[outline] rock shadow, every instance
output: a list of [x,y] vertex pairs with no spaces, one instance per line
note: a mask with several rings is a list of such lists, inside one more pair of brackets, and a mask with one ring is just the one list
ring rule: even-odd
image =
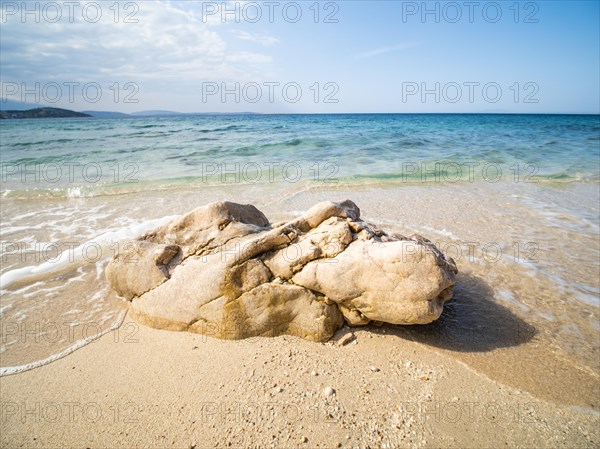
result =
[[437,347],[453,351],[468,352],[485,352],[500,348],[518,346],[531,340],[536,333],[535,327],[523,320],[498,302],[495,298],[494,291],[484,279],[471,274],[459,273],[456,282],[453,299],[444,305],[444,312],[438,320],[427,325],[416,325],[404,326],[385,324],[379,328],[371,324],[365,328],[374,333],[385,333]]

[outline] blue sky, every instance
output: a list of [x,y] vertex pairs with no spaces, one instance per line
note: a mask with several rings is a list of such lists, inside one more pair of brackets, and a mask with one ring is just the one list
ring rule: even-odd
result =
[[36,93],[41,103],[78,110],[109,110],[127,112],[154,109],[174,110],[184,112],[232,112],[251,111],[267,113],[402,112],[431,112],[600,113],[600,2],[553,1],[531,2],[371,2],[353,1],[323,2],[150,2],[105,2],[79,2],[71,9],[62,2],[30,2],[26,8],[32,12],[24,15],[23,2],[2,1],[0,72],[3,97],[34,102]]

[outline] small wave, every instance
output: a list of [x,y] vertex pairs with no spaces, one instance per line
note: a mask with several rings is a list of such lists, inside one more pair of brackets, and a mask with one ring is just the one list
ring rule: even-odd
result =
[[262,148],[269,148],[287,146],[296,146],[300,145],[303,141],[303,140],[299,138],[295,138],[290,140],[271,143],[269,143],[261,145]]
[[53,188],[6,189],[0,190],[0,195],[4,198],[15,200],[50,199],[90,198],[104,196],[110,196],[125,195],[140,192],[149,188],[156,189],[160,189],[163,184],[169,182],[171,178],[153,179],[142,181],[137,181],[133,180],[128,182],[116,183],[107,182],[105,183],[78,185],[69,187]]
[[439,235],[450,238],[451,239],[456,241],[460,241],[461,239],[457,236],[444,228],[440,230],[441,229],[436,229],[429,226],[422,226],[422,229],[427,230],[425,231],[433,232]]
[[164,160],[185,160],[188,158],[200,156],[212,156],[220,154],[220,149],[206,149],[204,150],[198,150],[183,154],[178,154],[171,156],[164,157]]
[[68,188],[67,191],[67,197],[70,198],[79,198],[83,196],[81,187],[76,187],[72,188]]
[[427,139],[403,139],[396,141],[392,141],[391,143],[395,145],[398,145],[403,148],[409,148],[422,147],[430,143],[431,142]]
[[217,128],[216,131],[226,131],[242,129],[245,127],[242,125],[230,125],[228,126],[220,128]]
[[118,154],[123,154],[136,153],[142,151],[151,151],[156,149],[156,145],[151,145],[149,146],[143,146],[135,148],[121,149],[114,152]]
[[240,155],[247,156],[251,156],[260,154],[260,150],[257,148],[253,146],[246,146],[244,147],[240,147],[235,149],[234,153]]
[[[50,198],[54,199],[65,198],[79,198],[99,196],[105,194],[110,194],[110,191],[106,191],[102,185],[91,186],[88,185],[84,186],[77,186],[61,188],[36,188],[15,190],[11,189],[2,190],[2,197],[5,198],[26,200],[34,198]],[[123,189],[117,193],[126,193]]]
[[[45,156],[36,158],[30,157],[21,158],[10,162],[15,165],[21,165],[25,166],[29,164],[35,165],[36,164],[48,164],[54,162],[58,162],[69,159],[68,157],[61,155],[55,156]],[[24,168],[29,168],[27,167],[21,167]]]
[[243,125],[228,125],[230,126],[223,127],[202,129],[196,130],[196,132],[205,133],[216,132],[229,131],[234,130],[243,129]]
[[527,313],[531,311],[531,308],[516,299],[513,294],[510,290],[498,290],[495,295],[498,299],[506,303],[519,308],[522,312]]
[[22,147],[45,145],[52,142],[53,141],[36,141],[34,142],[19,142],[11,143],[10,146],[15,148]]
[[136,129],[143,129],[158,128],[168,126],[164,124],[147,124],[145,125],[135,125],[131,126],[131,128]]
[[[8,271],[0,275],[0,285],[3,290],[14,283],[37,277],[41,275],[58,271],[68,265],[80,263],[83,259],[85,253],[84,249],[91,244],[96,244],[103,247],[122,240],[134,238],[142,234],[178,217],[179,216],[167,216],[165,217],[146,221],[134,226],[127,227],[116,231],[109,231],[89,240],[83,244],[77,247],[74,251],[66,250],[60,254],[57,258],[51,261],[47,261],[39,265],[24,267]],[[75,258],[73,254],[79,255]]]

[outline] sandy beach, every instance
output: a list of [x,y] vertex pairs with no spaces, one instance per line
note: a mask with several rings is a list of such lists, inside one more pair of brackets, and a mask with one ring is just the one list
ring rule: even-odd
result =
[[[440,320],[425,326],[369,326],[340,330],[330,343],[312,343],[293,336],[263,337],[237,341],[224,341],[201,335],[148,328],[127,317],[121,327],[61,359],[29,371],[0,378],[2,409],[2,447],[323,447],[595,447],[600,439],[598,428],[598,373],[593,361],[596,348],[593,338],[578,343],[579,352],[569,353],[571,335],[538,309],[539,314],[527,309],[543,299],[555,308],[553,314],[585,326],[587,320],[578,320],[569,308],[561,309],[553,290],[553,278],[537,272],[524,277],[513,260],[491,262],[480,257],[455,256],[459,269],[455,293]],[[462,240],[494,241],[509,249],[511,236],[527,230],[539,212],[525,209],[519,198],[500,206],[504,211],[493,228],[486,226],[486,206],[478,203],[482,194],[506,190],[511,185],[478,185],[467,190],[458,185],[390,186],[291,188],[289,195],[267,194],[258,202],[272,220],[288,219],[292,210],[303,210],[320,200],[354,198],[366,219],[392,231],[433,230],[443,204],[445,208],[443,233],[424,232],[440,246],[460,235]],[[160,200],[146,195],[113,204],[115,210],[136,202],[142,210],[159,200],[164,206],[156,214],[177,214],[222,197],[222,193],[205,189],[202,194],[178,191],[160,193]],[[557,186],[553,192],[563,205],[573,196],[586,195],[593,201],[586,186],[564,188]],[[522,239],[537,241],[543,247],[556,238],[550,225]],[[538,266],[558,267],[557,253],[541,251]],[[248,202],[256,192],[240,186],[231,188],[230,195]],[[335,341],[351,330],[357,338],[343,347]],[[520,299],[517,303],[499,293],[508,288]],[[404,207],[416,198],[425,208]],[[529,186],[528,194],[538,194],[539,186]],[[460,228],[465,219],[469,221],[469,229]],[[335,390],[332,396],[325,393],[327,386]],[[588,276],[584,270],[572,276]],[[460,201],[464,209],[452,206]],[[17,360],[19,354],[6,352]]]
[[84,2],[0,2],[0,448],[81,449],[207,449],[600,448],[600,1],[457,2],[451,1],[135,1]]
[[[503,385],[428,346],[399,336],[390,326],[355,329],[356,341],[340,347],[337,343],[317,344],[287,336],[236,341],[222,341],[203,336],[150,329],[127,320],[122,328],[56,362],[22,374],[2,378],[2,447],[76,448],[85,447],[154,447],[158,448],[251,447],[305,448],[368,447],[596,447],[600,437],[597,412],[586,411],[540,399],[522,390]],[[332,397],[324,394],[326,386],[336,390]]]

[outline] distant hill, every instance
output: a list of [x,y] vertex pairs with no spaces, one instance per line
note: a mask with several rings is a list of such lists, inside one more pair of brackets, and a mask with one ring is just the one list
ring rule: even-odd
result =
[[163,110],[149,110],[145,111],[135,112],[130,115],[139,116],[157,116],[176,115],[182,115],[182,113],[178,112]]
[[0,119],[20,119],[43,118],[59,118],[82,117],[91,117],[91,115],[64,109],[45,107],[43,108],[38,108],[20,111],[21,110],[4,110],[0,111]]
[[88,114],[93,117],[100,118],[118,118],[131,117],[131,115],[129,114],[111,111],[82,111],[82,113]]
[[180,112],[165,110],[148,110],[130,113],[124,113],[113,111],[95,111],[89,110],[81,111],[81,115],[39,115],[29,116],[15,115],[16,112],[26,112],[42,110],[67,111],[72,114],[77,114],[77,112],[65,109],[57,108],[43,104],[27,103],[4,98],[0,98],[0,110],[2,114],[0,118],[4,119],[9,118],[35,118],[58,117],[82,117],[89,116],[97,118],[125,118],[144,117],[179,116],[208,115],[259,115],[259,113],[251,112]]

